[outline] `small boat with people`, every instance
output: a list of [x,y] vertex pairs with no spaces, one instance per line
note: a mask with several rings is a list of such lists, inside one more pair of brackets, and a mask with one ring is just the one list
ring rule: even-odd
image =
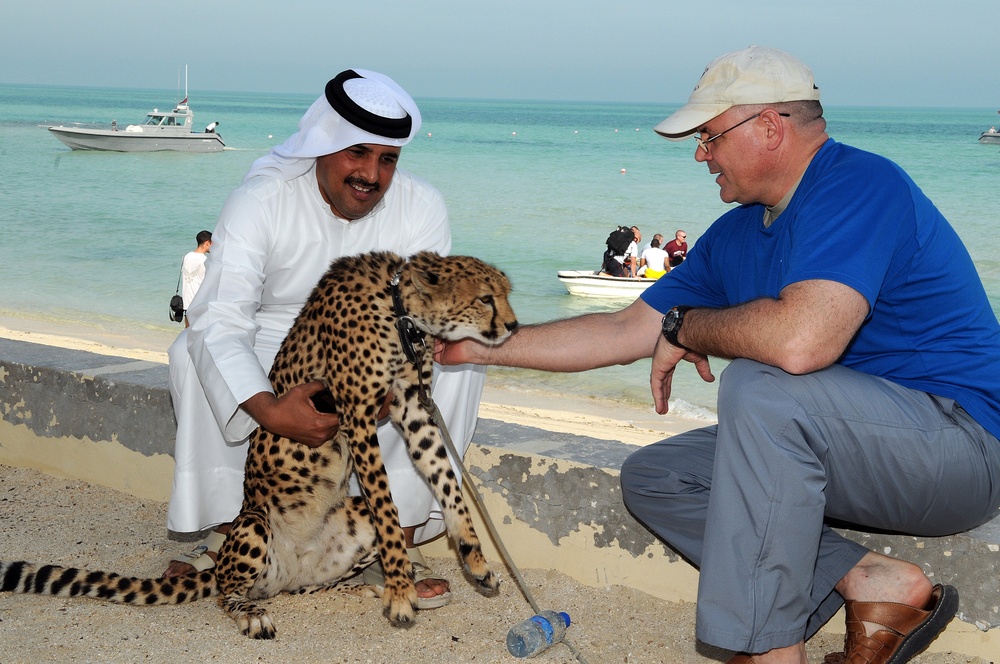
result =
[[982,133],[979,138],[979,142],[983,144],[1000,144],[1000,134],[995,127],[990,127],[990,129]]
[[[990,128],[982,133],[979,138],[979,142],[982,144],[1000,144],[1000,132],[998,132],[995,126],[991,126]],[[1000,114],[1000,110],[997,110],[998,114]]]
[[142,124],[130,125],[121,130],[116,120],[111,121],[110,127],[77,123],[45,127],[57,138],[71,149],[128,152],[177,151],[197,153],[219,152],[226,146],[217,130],[219,122],[211,122],[203,132],[193,132],[193,112],[188,104],[187,83],[185,70],[185,97],[169,112],[153,109]]
[[638,277],[615,277],[599,271],[589,270],[562,270],[557,272],[557,277],[571,295],[608,298],[627,298],[634,299],[657,280]]
[[156,109],[148,113],[144,124],[128,125],[121,130],[113,119],[109,129],[98,126],[84,126],[80,124],[52,126],[46,127],[62,142],[73,150],[93,150],[126,152],[176,151],[202,153],[222,151],[225,146],[221,136],[216,131],[219,122],[213,122],[202,132],[192,132],[193,114],[185,98],[171,112],[162,112]]

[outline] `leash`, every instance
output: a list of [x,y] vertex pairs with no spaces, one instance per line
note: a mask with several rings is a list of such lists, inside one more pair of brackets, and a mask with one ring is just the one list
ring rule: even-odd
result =
[[[542,610],[538,605],[532,593],[505,546],[474,483],[470,480],[462,485],[468,488],[473,501],[483,516],[484,522],[505,563],[510,570],[519,588],[534,612],[539,615]],[[458,452],[451,438],[441,412],[427,390],[421,385],[419,400],[431,413],[433,422],[439,427],[448,452],[457,463],[463,475],[467,477],[468,473],[461,456]],[[567,646],[580,664],[587,664],[587,661],[566,636],[560,641]]]
[[[411,316],[406,312],[399,287],[403,265],[395,273],[390,282],[390,287],[393,306],[393,312],[396,317],[396,326],[404,352],[409,362],[419,369],[419,363],[426,349],[425,338],[425,333],[417,328]],[[421,379],[421,392],[425,391]]]
[[[390,283],[394,310],[397,320],[396,325],[404,351],[409,362],[419,371],[419,364],[427,350],[424,332],[418,329],[403,307],[399,284],[402,266],[394,275]],[[471,480],[462,484],[468,488],[474,503],[482,515],[486,526],[503,560],[512,573],[516,583],[533,611],[538,615],[542,612],[531,591],[509,553],[501,538],[476,486]],[[462,457],[457,451],[440,410],[431,396],[429,387],[420,378],[419,391],[419,402],[430,412],[432,420],[439,429],[448,452],[459,468],[463,476],[469,476]],[[581,664],[587,664],[587,660],[565,636],[561,642],[565,644]]]

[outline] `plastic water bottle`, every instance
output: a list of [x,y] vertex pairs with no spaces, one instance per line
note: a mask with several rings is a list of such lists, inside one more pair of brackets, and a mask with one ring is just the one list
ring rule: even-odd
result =
[[554,644],[562,641],[567,629],[571,622],[568,614],[564,612],[542,611],[541,613],[513,626],[508,633],[506,641],[508,650],[513,657],[524,658],[531,658],[542,652]]

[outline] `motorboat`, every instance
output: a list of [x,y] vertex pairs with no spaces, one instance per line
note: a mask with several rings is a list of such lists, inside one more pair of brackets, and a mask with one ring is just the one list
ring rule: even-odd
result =
[[624,298],[635,299],[647,288],[654,283],[655,279],[647,279],[640,277],[617,277],[591,270],[563,270],[557,272],[557,277],[571,295],[608,298]]
[[162,112],[156,109],[147,114],[145,121],[138,125],[127,125],[124,130],[120,129],[116,120],[112,120],[109,128],[97,125],[86,126],[81,123],[46,127],[60,140],[73,150],[94,150],[124,152],[178,151],[198,153],[217,152],[225,148],[221,135],[216,132],[219,122],[211,122],[203,132],[193,132],[193,112],[188,104],[187,77],[187,68],[185,65],[185,96],[170,112]]
[[221,136],[216,130],[219,122],[213,122],[202,132],[193,132],[193,114],[186,97],[169,112],[162,112],[156,109],[147,114],[145,122],[137,125],[128,125],[122,130],[113,119],[109,129],[98,126],[85,126],[81,124],[47,126],[48,130],[67,146],[75,150],[93,150],[125,152],[177,151],[201,153],[222,151],[225,146]]
[[990,129],[982,133],[979,138],[979,142],[983,144],[1000,144],[1000,132],[997,131],[995,127],[991,127]]

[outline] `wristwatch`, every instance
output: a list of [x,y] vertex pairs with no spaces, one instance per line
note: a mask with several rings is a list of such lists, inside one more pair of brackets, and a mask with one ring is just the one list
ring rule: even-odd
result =
[[678,341],[678,334],[681,328],[685,313],[693,307],[680,305],[672,308],[665,314],[662,320],[662,333],[664,337],[671,345],[686,350],[690,350]]

